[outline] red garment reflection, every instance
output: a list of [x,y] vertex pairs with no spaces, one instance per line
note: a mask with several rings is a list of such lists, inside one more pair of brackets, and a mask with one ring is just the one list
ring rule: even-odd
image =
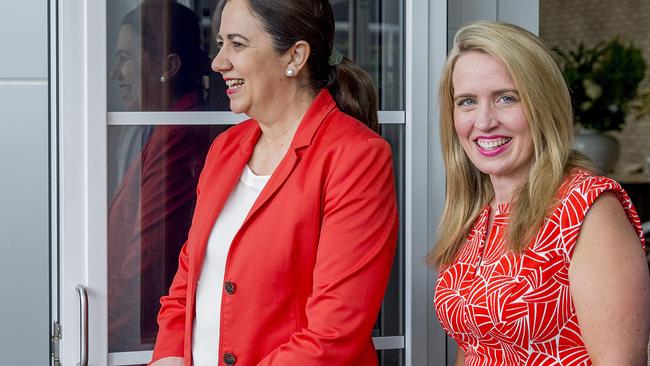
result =
[[[154,127],[140,153],[129,166],[109,205],[108,220],[108,315],[109,351],[130,351],[150,348],[157,333],[156,315],[160,306],[158,300],[167,290],[176,271],[178,254],[186,238],[196,198],[195,191],[210,141],[209,126],[170,126],[164,125]],[[180,98],[173,111],[191,111],[202,109],[199,91]]]

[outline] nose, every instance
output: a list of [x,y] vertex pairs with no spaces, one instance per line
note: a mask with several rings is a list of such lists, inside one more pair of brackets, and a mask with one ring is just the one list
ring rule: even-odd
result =
[[116,63],[112,68],[110,74],[110,76],[111,80],[118,81],[122,80],[122,74],[120,70],[119,69],[119,63]]
[[219,51],[212,61],[211,66],[212,70],[223,74],[223,72],[228,70],[232,67],[226,50],[224,45]]
[[484,103],[478,107],[475,122],[474,124],[477,129],[484,131],[488,131],[498,126],[498,120],[496,111],[493,105],[488,103]]

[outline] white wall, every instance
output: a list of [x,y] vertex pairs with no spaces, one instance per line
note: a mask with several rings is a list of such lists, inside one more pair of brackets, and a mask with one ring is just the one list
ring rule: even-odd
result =
[[539,34],[539,0],[448,0],[448,49],[453,43],[453,38],[458,29],[465,23],[476,20],[497,20],[519,25],[535,34]]
[[49,365],[49,298],[49,205],[48,166],[49,156],[48,105],[48,1],[44,0],[0,1],[0,43],[3,47],[0,62],[0,187],[0,285],[2,296],[0,303],[0,320],[3,330],[0,336],[0,363],[4,365]]

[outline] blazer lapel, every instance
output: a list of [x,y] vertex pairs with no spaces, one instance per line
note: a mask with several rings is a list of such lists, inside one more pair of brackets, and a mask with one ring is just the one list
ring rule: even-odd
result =
[[[190,256],[190,259],[196,257],[196,262],[189,266],[197,272],[201,269],[209,238],[215,223],[222,210],[240,178],[244,168],[251,156],[256,142],[261,132],[258,125],[254,122],[250,131],[246,132],[240,141],[239,148],[230,157],[219,159],[213,163],[220,165],[218,166],[210,167],[211,171],[209,176],[205,177],[205,182],[201,194],[203,196],[200,200],[201,204],[200,209],[197,205],[197,213],[194,215],[200,215],[205,218],[198,221],[200,223],[197,233],[197,245],[195,249],[195,256]],[[193,273],[194,280],[198,279],[199,273]]]
[[[196,262],[189,265],[198,273],[202,265],[208,240],[215,222],[241,176],[245,165],[249,161],[261,133],[259,126],[255,123],[253,128],[245,133],[240,142],[239,152],[226,159],[221,159],[216,163],[223,164],[219,167],[214,167],[214,171],[204,181],[213,183],[210,187],[206,185],[201,194],[205,196],[202,200],[201,210],[197,213],[205,217],[197,233],[198,245],[196,249]],[[253,205],[242,225],[240,231],[252,220],[257,211],[267,203],[284,184],[300,160],[298,150],[310,145],[318,129],[324,120],[336,107],[336,103],[326,88],[319,93],[301,121],[289,149]],[[199,273],[194,274],[194,280],[198,279]]]

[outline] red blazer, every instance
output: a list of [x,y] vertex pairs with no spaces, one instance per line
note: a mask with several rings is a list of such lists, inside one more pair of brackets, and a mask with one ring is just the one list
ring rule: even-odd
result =
[[[371,336],[391,269],[397,236],[397,214],[390,146],[386,141],[359,122],[339,110],[329,92],[322,90],[303,118],[288,151],[264,188],[232,242],[226,263],[221,314],[221,334],[218,348],[220,365],[283,365],[377,365],[377,357]],[[181,251],[178,270],[168,295],[161,299],[162,306],[158,317],[159,331],[152,361],[169,356],[183,356],[187,366],[192,364],[192,330],[195,306],[195,293],[207,244],[213,225],[249,159],[261,132],[256,121],[249,120],[231,128],[216,139],[210,149],[197,189],[197,204],[187,242]]]

